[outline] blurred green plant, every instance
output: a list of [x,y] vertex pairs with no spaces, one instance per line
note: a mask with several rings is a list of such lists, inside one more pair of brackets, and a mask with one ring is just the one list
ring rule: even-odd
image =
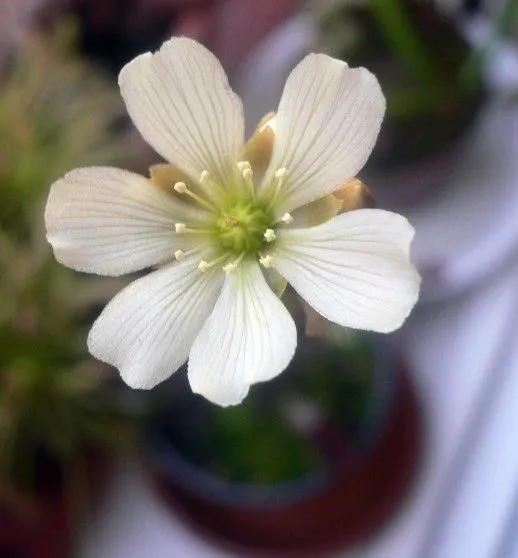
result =
[[46,33],[33,31],[25,37],[20,48],[0,74],[0,492],[0,498],[17,504],[30,502],[45,484],[43,474],[51,468],[63,482],[65,490],[77,488],[78,475],[87,453],[100,449],[111,451],[129,447],[133,430],[130,418],[135,409],[129,393],[115,391],[104,366],[85,357],[86,328],[93,310],[122,286],[112,281],[82,276],[56,263],[45,239],[43,209],[50,183],[71,168],[84,165],[122,163],[128,156],[127,143],[116,127],[124,111],[117,90],[98,70],[73,54],[74,24],[64,20]]
[[123,160],[124,152],[116,127],[117,122],[124,114],[122,102],[116,88],[98,69],[74,54],[75,26],[71,20],[61,21],[49,34],[34,31],[24,37],[19,50],[7,63],[0,75],[0,219],[4,232],[7,228],[10,233],[27,233],[27,227],[39,210],[38,204],[46,197],[48,185],[69,169],[92,164],[112,163]]

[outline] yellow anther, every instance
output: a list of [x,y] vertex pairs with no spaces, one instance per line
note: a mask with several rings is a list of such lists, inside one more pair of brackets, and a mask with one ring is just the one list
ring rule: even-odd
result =
[[268,255],[262,256],[264,257],[259,258],[259,262],[263,267],[268,268],[272,268],[273,266],[273,260],[272,256]]
[[175,226],[175,232],[177,233],[181,233],[185,232],[187,228],[185,223],[176,223]]
[[269,228],[265,230],[264,234],[264,238],[266,241],[267,242],[273,242],[277,237],[274,230]]
[[241,161],[237,163],[237,167],[242,174],[244,170],[247,169],[251,169],[251,166],[249,162],[247,161]]
[[223,269],[227,274],[231,273],[236,270],[244,258],[246,253],[245,252],[241,252],[237,259],[233,262],[229,263],[224,266],[223,265]]
[[278,180],[282,179],[285,175],[287,171],[288,170],[284,167],[280,167],[275,173],[275,178],[279,179]]
[[290,213],[285,213],[280,219],[280,221],[286,224],[291,224],[294,220],[294,219]]
[[[206,271],[214,266],[223,262],[228,259],[231,255],[233,253],[229,252],[226,252],[226,253],[214,259],[209,262],[205,260],[200,260],[199,264],[198,265],[198,270],[202,272],[206,272]],[[238,257],[237,263],[239,263],[239,259]]]
[[198,252],[199,252],[199,248],[195,248],[185,251],[184,251],[180,249],[176,251],[175,251],[174,255],[176,260],[181,261],[183,261],[188,257]]
[[182,194],[187,193],[188,189],[186,184],[184,183],[186,182],[176,182],[173,187],[175,191]]

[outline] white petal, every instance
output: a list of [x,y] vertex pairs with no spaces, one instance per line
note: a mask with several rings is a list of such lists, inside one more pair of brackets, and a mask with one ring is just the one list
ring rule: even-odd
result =
[[399,328],[418,299],[420,278],[409,258],[409,247],[415,231],[405,218],[397,214],[375,209],[363,209],[342,214],[323,224],[313,228],[278,231],[278,241],[274,255],[274,266],[309,304],[326,318],[344,326],[381,332],[389,332]]
[[199,179],[201,172],[206,169],[222,182],[233,164],[237,163],[244,139],[244,123],[241,100],[230,88],[226,74],[214,55],[197,42],[186,38],[173,38],[162,45],[161,49],[154,54],[146,53],[137,57],[123,68],[119,76],[119,85],[130,116],[143,137],[160,155],[195,179]]
[[107,275],[120,275],[172,260],[176,249],[185,248],[185,240],[177,235],[174,228],[175,221],[185,221],[187,217],[193,218],[193,210],[181,205],[159,188],[140,175],[117,169],[97,167],[74,170],[52,185],[45,212],[47,237],[53,248],[58,261],[77,270]]
[[205,321],[213,309],[222,285],[222,273],[202,273],[197,270],[197,261],[191,258],[164,267],[132,283],[111,300],[92,327],[88,339],[88,347],[93,356],[118,368],[124,381],[133,388],[149,389],[167,378],[186,361],[193,341]]
[[322,54],[310,54],[292,72],[287,80],[276,117],[276,137],[270,166],[266,176],[265,185],[271,180],[275,171],[284,166],[287,170],[283,190],[277,210],[279,214],[294,209],[334,191],[342,184],[356,175],[363,166],[372,150],[378,135],[385,109],[385,99],[375,76],[363,68],[350,68],[343,62]]
[[295,324],[285,307],[269,288],[256,262],[243,263],[235,272],[227,275],[222,292],[211,315],[193,344],[189,359],[188,370],[189,380],[193,391],[201,394],[214,403],[224,406],[239,404],[246,395],[251,384],[273,378],[285,369],[293,356],[297,340]]

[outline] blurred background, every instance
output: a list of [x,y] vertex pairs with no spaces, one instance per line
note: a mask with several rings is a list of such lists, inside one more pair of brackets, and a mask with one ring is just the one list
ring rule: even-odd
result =
[[[518,71],[518,0],[0,0],[0,558],[103,558],[260,556],[386,558],[518,558]],[[326,52],[355,66],[364,65],[378,76],[388,101],[388,111],[374,154],[360,175],[380,207],[404,213],[417,229],[412,253],[423,277],[421,301],[401,331],[389,336],[374,336],[336,328],[313,315],[289,290],[283,297],[298,324],[299,348],[287,372],[268,384],[255,386],[242,406],[223,410],[190,393],[183,370],[151,392],[133,392],[122,383],[116,371],[93,360],[86,351],[86,332],[108,299],[133,278],[108,279],[76,273],[56,263],[44,236],[43,211],[50,184],[73,167],[110,164],[143,173],[159,159],[144,143],[126,116],[115,78],[123,65],[140,53],[156,49],[171,35],[193,36],[217,53],[245,107],[249,134],[264,113],[275,110],[289,71],[308,51]]]

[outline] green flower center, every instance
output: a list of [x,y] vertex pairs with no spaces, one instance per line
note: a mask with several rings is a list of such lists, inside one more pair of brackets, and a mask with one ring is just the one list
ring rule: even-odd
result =
[[[206,259],[200,259],[198,269],[203,273],[216,266],[220,266],[227,273],[233,272],[245,259],[256,257],[261,265],[267,268],[273,267],[273,256],[266,250],[277,238],[274,227],[281,223],[288,225],[293,221],[293,217],[287,212],[279,220],[274,212],[275,202],[283,182],[286,171],[285,167],[277,169],[273,183],[274,190],[266,195],[257,191],[253,181],[253,171],[249,162],[243,161],[236,164],[241,177],[223,186],[214,181],[207,170],[202,171],[199,182],[201,193],[189,188],[185,182],[178,181],[174,185],[175,192],[187,196],[212,216],[210,220],[191,226],[183,222],[175,222],[175,232],[180,235],[191,235],[193,241],[189,250],[177,249],[174,255],[177,260],[183,260],[187,257],[201,252]],[[210,191],[216,195],[205,196]],[[194,240],[199,237],[199,243]]]
[[222,247],[238,254],[245,253],[252,254],[261,250],[267,243],[265,237],[265,233],[274,222],[273,214],[264,205],[255,201],[243,200],[237,202],[222,212],[216,221],[215,226],[217,236]]

